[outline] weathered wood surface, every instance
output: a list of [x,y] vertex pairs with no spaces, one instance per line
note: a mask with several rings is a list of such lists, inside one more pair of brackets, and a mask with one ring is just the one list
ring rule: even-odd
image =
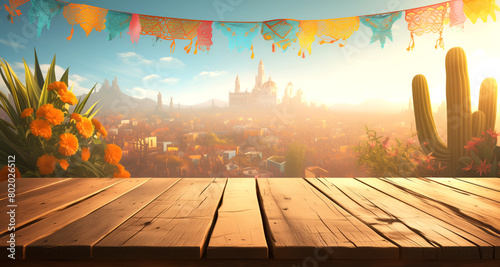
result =
[[[133,266],[139,261],[169,266],[236,266],[244,264],[254,266],[356,266],[361,263],[368,266],[415,266],[438,265],[457,267],[469,263],[475,266],[497,266],[500,259],[500,188],[500,179],[462,178],[356,178],[345,178],[199,179],[188,178],[102,179],[74,178],[61,180],[42,178],[47,180],[34,179],[32,184],[17,180],[16,211],[16,259],[27,258],[16,262],[26,266],[67,265],[66,259],[84,259],[81,264]],[[0,235],[0,249],[6,250],[9,231]],[[0,220],[5,227],[9,218],[3,213]],[[7,205],[7,199],[2,199],[0,205]]]
[[[48,235],[77,220],[84,217],[92,212],[117,198],[136,187],[141,185],[146,182],[149,178],[145,179],[141,178],[137,178],[133,179],[128,179],[111,187],[106,189],[94,196],[84,200],[69,207],[42,219],[34,223],[15,231],[15,240],[17,255],[18,258],[24,258],[23,251],[25,246],[34,241]],[[8,246],[7,242],[11,237],[8,235],[0,237],[0,249],[6,250]]]
[[[67,181],[71,178],[19,178],[15,180],[15,195],[18,196],[30,192],[30,191],[39,189],[61,182]],[[0,200],[7,198],[8,194],[8,183],[9,182],[5,181],[0,183]]]
[[259,195],[261,199],[262,207],[269,231],[268,239],[272,247],[274,258],[281,259],[294,259],[312,257],[319,255],[326,258],[337,259],[393,259],[398,258],[398,247],[379,235],[374,231],[330,200],[320,192],[302,179],[288,178],[274,179],[258,179]]
[[92,254],[94,258],[125,258],[138,259],[142,258],[157,259],[196,259],[202,257],[210,230],[214,222],[214,217],[217,211],[227,179],[223,178],[214,179],[198,178],[183,178],[173,187],[112,232],[93,247]]
[[496,178],[456,178],[470,183],[476,184],[481,186],[486,187],[493,190],[500,191],[500,179]]
[[484,198],[500,203],[500,191],[498,191],[485,187],[473,183],[469,183],[466,181],[454,178],[426,178],[432,181],[449,187],[453,190],[458,192],[462,194],[473,194],[479,197]]
[[[123,181],[123,179],[95,178],[87,179],[71,179],[66,182],[62,182],[23,194],[16,197],[16,227],[21,227],[22,225],[58,210],[91,196],[105,189]],[[10,215],[3,211],[0,215],[0,222],[7,222]],[[3,223],[0,227],[0,234],[4,233],[8,230],[7,223]],[[5,207],[9,204],[8,199],[0,200],[0,206]]]
[[[412,221],[407,223],[426,238],[442,245],[445,241],[448,245],[442,247],[442,258],[475,258],[480,257],[486,259],[497,257],[499,253],[493,253],[498,249],[498,245],[500,240],[498,235],[473,221],[467,220],[461,215],[461,211],[453,206],[461,200],[452,201],[449,205],[428,196],[415,193],[411,188],[405,187],[396,182],[391,179],[381,179],[359,178],[357,179],[387,196],[397,200],[393,205],[384,208],[401,220],[408,218]],[[441,186],[443,191],[447,189],[443,186]]]
[[91,247],[109,233],[127,220],[150,203],[167,190],[179,180],[176,178],[165,178],[163,179],[151,179],[139,187],[130,191],[86,216],[69,224],[53,233],[29,244],[25,248],[25,257],[28,259],[91,259]]
[[217,220],[210,238],[207,251],[207,258],[235,258],[264,259],[268,257],[268,249],[264,231],[263,223],[256,192],[256,180],[247,178],[233,178],[228,180],[224,193],[222,204],[217,213]]
[[351,178],[335,178],[331,179],[325,178],[306,178],[306,180],[351,214],[367,225],[368,225],[387,239],[392,241],[399,247],[400,259],[436,259],[440,246],[434,245],[416,232],[411,228],[387,211],[378,206],[369,200],[371,196],[366,194],[360,190],[353,190],[353,187],[370,190],[371,189]]

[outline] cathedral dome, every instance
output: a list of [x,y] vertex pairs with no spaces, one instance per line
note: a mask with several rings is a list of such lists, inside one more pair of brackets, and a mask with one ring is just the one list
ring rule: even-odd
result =
[[277,95],[278,89],[278,88],[277,84],[273,81],[272,82],[271,78],[270,76],[269,80],[262,85],[262,92],[263,94],[272,95]]

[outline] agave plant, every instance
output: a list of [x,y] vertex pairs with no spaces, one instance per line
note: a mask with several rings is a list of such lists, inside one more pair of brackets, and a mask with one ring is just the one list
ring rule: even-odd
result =
[[[0,119],[0,159],[6,159],[10,156],[15,156],[15,165],[22,177],[54,176],[65,177],[130,177],[129,173],[118,163],[121,158],[121,150],[118,146],[111,144],[106,144],[106,130],[98,121],[93,118],[98,111],[96,102],[84,111],[87,102],[94,89],[95,85],[83,99],[77,100],[71,89],[67,89],[69,67],[60,78],[56,81],[55,68],[55,55],[44,79],[35,50],[34,75],[24,60],[25,84],[21,82],[11,67],[5,60],[0,58],[0,73],[4,82],[12,97],[12,102],[4,93],[0,91],[0,107],[8,116],[9,120]],[[12,169],[5,166],[0,172],[2,174]],[[6,164],[0,163],[0,168]]]

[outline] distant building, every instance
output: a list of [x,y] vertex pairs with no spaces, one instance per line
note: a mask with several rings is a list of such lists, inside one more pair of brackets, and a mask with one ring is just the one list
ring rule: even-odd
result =
[[192,133],[184,134],[183,137],[183,141],[187,143],[194,143],[196,140],[200,135],[202,136],[206,134],[205,132],[190,132]]
[[157,100],[156,109],[155,109],[157,113],[161,113],[162,111],[162,96],[160,92],[159,91],[157,98]]
[[170,111],[173,111],[173,105],[174,105],[173,101],[173,97],[171,97],[170,102]]
[[223,152],[223,157],[224,161],[228,161],[232,159],[232,158],[236,156],[236,150],[227,150]]
[[267,169],[272,172],[273,172],[275,177],[279,177],[283,174],[285,170],[285,166],[286,162],[284,157],[276,156],[272,156],[267,159]]
[[263,62],[261,59],[258,69],[258,73],[255,78],[255,84],[252,92],[247,92],[249,91],[241,92],[239,76],[236,77],[235,86],[234,92],[229,92],[229,107],[273,107],[277,105],[277,98],[278,86],[269,76],[269,80],[267,82],[266,80]]

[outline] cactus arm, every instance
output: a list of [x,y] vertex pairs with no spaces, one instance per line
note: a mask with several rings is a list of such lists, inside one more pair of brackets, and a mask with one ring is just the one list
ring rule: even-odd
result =
[[446,75],[446,87],[447,109],[447,126],[448,148],[451,154],[451,169],[456,170],[458,166],[458,162],[461,157],[465,155],[464,145],[472,138],[471,119],[470,86],[467,65],[467,61],[465,53],[463,49],[459,47],[454,47],[447,53],[445,61]]
[[414,77],[412,81],[412,90],[414,105],[414,112],[419,141],[423,150],[427,154],[432,152],[437,159],[444,161],[448,161],[451,156],[447,148],[438,135],[433,117],[427,81],[424,75],[419,74]]
[[497,81],[493,78],[485,78],[481,84],[478,110],[484,112],[485,116],[485,130],[495,130],[496,115],[497,109]]
[[486,131],[486,116],[484,112],[479,110],[473,113],[472,114],[472,136],[475,137],[479,137],[483,134],[482,133]]

